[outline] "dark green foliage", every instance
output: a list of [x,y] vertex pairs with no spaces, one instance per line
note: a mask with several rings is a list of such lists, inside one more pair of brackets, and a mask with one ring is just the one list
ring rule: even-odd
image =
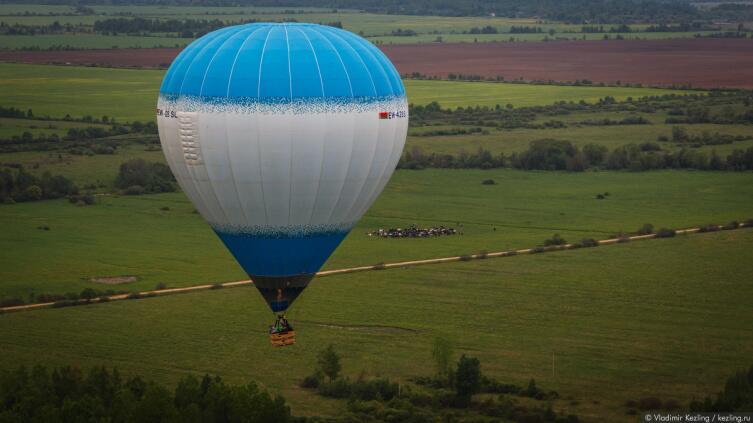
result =
[[78,188],[71,180],[59,175],[52,176],[49,172],[45,172],[40,178],[26,171],[23,166],[18,166],[17,169],[9,168],[0,168],[0,202],[13,202],[36,201],[44,199],[54,199],[78,194]]
[[642,226],[642,227],[638,229],[637,234],[640,235],[646,235],[651,234],[654,232],[654,228],[652,224],[648,223],[647,223]]
[[447,381],[449,386],[453,385],[450,380],[453,373],[452,370],[452,360],[454,348],[452,342],[445,338],[437,337],[433,342],[431,355],[434,362],[435,370],[437,378]]
[[494,185],[497,183],[492,179],[486,179],[482,181],[482,185]]
[[317,371],[329,378],[330,382],[337,378],[341,369],[340,358],[334,349],[334,347],[331,343],[328,347],[320,352],[317,357]]
[[512,159],[513,167],[528,170],[583,170],[588,166],[585,162],[585,156],[569,141],[546,139],[532,141],[529,145],[529,149],[517,155],[516,159]]
[[318,372],[314,374],[307,376],[300,382],[299,386],[303,388],[311,389],[315,389],[319,387],[322,382],[322,375]]
[[396,36],[416,36],[417,34],[414,30],[410,29],[403,29],[399,28],[393,31],[392,30],[391,35]]
[[[311,376],[303,380],[301,387],[312,387],[316,385],[317,392],[321,395],[327,397],[366,401],[375,400],[389,401],[397,396],[399,391],[399,387],[397,383],[392,382],[388,379],[384,378],[379,378],[367,380],[361,377],[357,381],[353,382],[346,378],[340,378],[333,381],[325,382],[319,381],[317,385],[315,376]],[[304,382],[310,386],[303,386]]]
[[126,195],[142,195],[146,193],[146,189],[142,186],[138,185],[131,185],[133,186],[129,186],[123,190],[123,194]]
[[455,376],[455,387],[457,396],[461,405],[467,406],[470,402],[472,396],[480,391],[481,387],[481,374],[480,363],[478,359],[462,355],[457,364],[457,368]]
[[579,242],[573,245],[578,248],[588,248],[595,247],[599,246],[599,242],[596,240],[592,238],[584,238]]
[[544,243],[545,246],[556,246],[563,245],[567,244],[567,241],[558,234],[554,234],[550,239],[546,239]]
[[718,225],[714,224],[709,224],[699,227],[699,232],[701,233],[710,232],[714,232],[719,230],[722,228]]
[[58,421],[167,422],[190,421],[217,422],[286,422],[291,420],[290,411],[282,397],[273,397],[253,383],[241,386],[227,385],[219,377],[213,378],[206,376],[201,382],[193,376],[185,376],[179,383],[174,392],[153,382],[146,382],[138,377],[124,379],[115,368],[111,371],[103,367],[94,367],[85,375],[79,368],[69,367],[56,368],[49,372],[45,367],[37,366],[29,371],[24,367],[0,373],[0,415],[6,421]]
[[[147,19],[138,17],[136,18],[112,18],[94,21],[94,31],[106,34],[111,34],[124,33],[129,34],[133,33],[138,34],[145,32],[170,33],[187,38],[199,37],[204,34],[228,25],[224,22],[217,19],[210,20],[200,19]],[[248,23],[253,22],[256,20],[245,20],[236,23]]]
[[707,397],[702,401],[695,400],[690,403],[690,410],[696,412],[714,412],[753,411],[753,364],[747,372],[743,370],[738,371],[727,379],[723,391],[717,394],[715,398]]
[[145,193],[175,192],[176,188],[175,180],[168,166],[161,163],[149,163],[142,159],[135,159],[125,162],[120,166],[118,175],[115,181],[115,187],[129,191],[128,194],[137,194],[139,190],[133,187],[141,187]]
[[724,230],[732,230],[737,229],[740,227],[740,223],[736,221],[732,221],[721,227]]
[[96,201],[95,196],[91,193],[83,193],[85,194],[71,195],[68,196],[69,201],[73,204],[80,205],[93,205]]
[[11,307],[15,306],[24,305],[25,303],[24,299],[20,297],[3,297],[1,298],[0,299],[0,307]]
[[664,238],[673,237],[676,235],[676,231],[672,229],[664,228],[660,228],[656,233],[656,237],[659,238]]

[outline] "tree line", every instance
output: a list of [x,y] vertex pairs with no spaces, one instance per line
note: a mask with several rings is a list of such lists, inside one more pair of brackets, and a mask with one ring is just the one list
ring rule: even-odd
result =
[[123,377],[117,369],[108,370],[104,367],[94,367],[85,373],[77,367],[66,366],[49,370],[43,366],[36,366],[30,369],[24,367],[0,372],[0,421],[80,422],[85,421],[132,422],[241,422],[247,423],[286,422],[292,421],[291,412],[283,397],[270,394],[253,382],[242,385],[227,384],[219,377],[206,375],[200,379],[192,375],[182,377],[173,390],[153,381],[147,381],[138,376]]
[[[580,419],[575,415],[565,415],[554,412],[550,405],[520,405],[510,398],[524,397],[543,402],[557,398],[559,394],[554,391],[544,391],[537,386],[535,380],[531,379],[526,387],[498,382],[482,373],[480,359],[463,355],[455,362],[452,343],[438,337],[431,352],[436,371],[434,375],[408,378],[413,384],[399,383],[384,377],[367,377],[363,371],[355,380],[341,374],[341,357],[331,345],[319,352],[314,373],[301,381],[300,386],[322,396],[347,400],[347,412],[337,418],[326,421],[331,423],[350,422],[398,421],[425,423],[440,421],[496,421],[500,419],[522,423],[531,422],[577,423]],[[473,400],[477,394],[488,394],[484,401]],[[323,421],[318,418],[310,418],[300,423]]]
[[[93,30],[100,33],[108,34],[127,33],[125,34],[141,33],[177,33],[180,37],[189,38],[197,37],[228,25],[228,23],[218,19],[206,20],[208,19],[149,19],[137,17],[133,18],[120,18],[120,17],[94,21]],[[253,20],[243,20],[236,23],[239,24],[257,22]]]
[[0,167],[0,202],[5,203],[36,201],[46,199],[56,199],[78,194],[80,190],[73,181],[61,175],[53,175],[49,172],[44,172],[40,178],[35,175],[26,171],[22,165],[16,168],[6,167]]
[[530,142],[528,149],[508,155],[502,153],[495,155],[488,150],[482,147],[472,154],[463,150],[457,155],[436,153],[426,154],[418,146],[404,152],[398,164],[398,169],[451,168],[477,168],[481,169],[504,168],[532,170],[583,171],[590,169],[622,170],[639,171],[667,169],[687,169],[729,171],[742,171],[753,170],[753,146],[745,150],[736,149],[726,156],[721,156],[713,150],[709,153],[702,151],[684,148],[674,151],[665,151],[656,143],[650,142],[620,146],[610,151],[606,146],[590,143],[580,148],[568,140],[543,139]]

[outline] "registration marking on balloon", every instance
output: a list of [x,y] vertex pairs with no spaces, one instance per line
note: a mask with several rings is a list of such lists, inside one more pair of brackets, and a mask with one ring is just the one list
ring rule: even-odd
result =
[[399,110],[401,111],[389,112],[379,112],[379,119],[388,119],[403,118],[407,118],[407,112],[403,110]]

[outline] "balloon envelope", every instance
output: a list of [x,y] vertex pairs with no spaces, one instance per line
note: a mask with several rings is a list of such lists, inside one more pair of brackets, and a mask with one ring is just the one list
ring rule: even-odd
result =
[[223,28],[199,38],[182,51],[169,68],[161,86],[157,110],[160,138],[167,161],[185,193],[246,271],[274,311],[286,310],[381,192],[393,172],[401,154],[408,126],[407,103],[400,76],[385,55],[368,41],[349,32],[321,25],[257,23]]

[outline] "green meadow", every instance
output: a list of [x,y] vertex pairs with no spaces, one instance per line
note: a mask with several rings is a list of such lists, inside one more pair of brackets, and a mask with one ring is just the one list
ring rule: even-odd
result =
[[[297,386],[302,377],[313,370],[317,352],[331,342],[342,355],[343,373],[351,378],[380,375],[406,383],[409,377],[431,374],[430,346],[438,335],[452,341],[457,352],[480,358],[483,372],[502,381],[524,385],[533,377],[540,387],[561,393],[553,408],[578,414],[586,422],[635,422],[635,416],[626,415],[625,401],[651,396],[685,405],[692,399],[717,392],[730,372],[749,366],[753,350],[753,316],[749,310],[753,297],[753,273],[748,246],[753,242],[753,230],[728,231],[554,253],[342,275],[315,280],[290,313],[299,341],[293,348],[272,349],[264,329],[272,317],[254,288],[246,287],[68,308],[0,315],[0,336],[3,340],[3,359],[0,368],[11,368],[20,364],[77,365],[86,368],[96,365],[117,366],[124,374],[137,374],[171,384],[184,374],[218,374],[235,384],[254,379],[290,400],[295,414],[335,415],[344,411],[345,403],[324,399]],[[165,254],[159,243],[148,248],[153,255]],[[185,267],[203,267],[185,260]]]
[[[753,173],[666,171],[632,173],[628,172],[530,172],[503,169],[495,170],[398,170],[384,192],[323,268],[329,269],[502,250],[540,245],[556,232],[572,243],[588,237],[604,239],[620,231],[635,231],[646,222],[658,227],[677,228],[753,218]],[[0,205],[0,226],[4,227],[0,241],[0,296],[20,296],[26,299],[29,294],[79,292],[87,286],[103,290],[111,287],[90,282],[92,278],[110,276],[138,276],[138,282],[113,287],[128,290],[152,289],[159,283],[178,286],[246,279],[239,266],[181,193],[135,196],[99,195],[96,205],[80,207],[63,200]],[[56,173],[72,176],[80,184],[112,183],[118,165],[95,159],[108,156],[92,156],[66,166],[77,173],[67,174],[65,165],[50,169]],[[388,239],[369,237],[365,234],[378,228],[450,225],[459,229],[463,235],[426,239]],[[493,179],[497,185],[481,185],[484,179]],[[595,199],[597,194],[609,192],[606,200]],[[82,179],[84,169],[90,173],[90,181]]]
[[[5,64],[0,64],[0,89],[4,94],[2,101],[4,107],[12,106],[24,109],[32,108],[36,115],[64,116],[107,115],[121,121],[138,120],[146,121],[153,119],[157,95],[164,71],[154,70],[138,70],[64,66]],[[517,107],[547,105],[561,101],[584,101],[593,102],[610,95],[617,100],[682,92],[677,90],[645,88],[601,87],[576,87],[502,83],[405,80],[409,102],[420,106],[437,100],[443,107],[490,106],[511,104]]]
[[[93,15],[75,14],[71,6],[1,4],[0,9],[0,21],[10,25],[49,25],[56,21],[63,25],[70,24],[89,31],[96,21],[119,16],[129,16],[150,19],[194,19],[219,20],[227,24],[231,24],[254,20],[259,21],[284,21],[293,19],[298,22],[305,22],[325,24],[339,21],[344,29],[363,35],[375,43],[392,44],[444,42],[491,42],[559,40],[602,40],[606,36],[614,38],[617,33],[581,33],[581,25],[563,23],[526,18],[417,16],[368,13],[344,9],[332,10],[312,8],[246,7],[201,7],[92,5]],[[183,46],[192,39],[165,37],[160,34],[151,34],[147,36],[95,35],[80,32],[53,35],[15,36],[0,36],[0,49],[40,48],[46,49],[52,46],[65,45],[78,49],[176,46]],[[619,34],[626,39],[691,38],[700,32],[642,32],[649,24],[633,24],[631,33]],[[494,27],[500,32],[496,34],[469,34],[471,28]],[[539,33],[510,33],[512,26],[541,28]],[[409,30],[416,32],[414,36],[395,36],[392,31]],[[606,30],[615,25],[604,25]]]
[[[609,125],[601,126],[573,125],[563,128],[537,129],[518,128],[509,130],[491,131],[487,134],[432,136],[408,136],[406,148],[420,147],[424,152],[458,155],[463,150],[470,153],[482,148],[486,149],[495,154],[503,153],[507,155],[527,149],[531,141],[548,138],[567,140],[580,147],[586,144],[592,143],[606,146],[610,150],[622,145],[633,143],[656,142],[658,136],[667,136],[671,138],[672,128],[679,125],[666,124],[658,120],[652,125]],[[698,124],[683,126],[689,135],[694,136],[717,133],[746,136],[753,135],[753,130],[750,125],[732,125]],[[701,146],[697,149],[708,152],[714,150],[721,155],[729,154],[733,149],[745,149],[753,146],[753,139],[726,144]],[[669,151],[683,147],[669,142],[661,142],[661,147]],[[650,119],[652,115],[643,115]],[[434,127],[426,127],[428,131]],[[618,114],[609,117],[615,118]]]

